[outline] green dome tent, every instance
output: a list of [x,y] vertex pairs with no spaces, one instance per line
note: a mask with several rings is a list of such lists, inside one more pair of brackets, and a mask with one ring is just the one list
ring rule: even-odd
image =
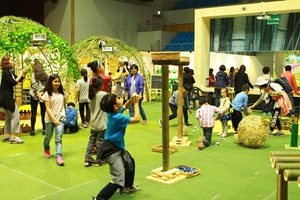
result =
[[73,77],[73,79],[77,80],[79,76],[79,71],[77,67],[77,60],[72,48],[68,46],[67,42],[52,32],[47,28],[40,24],[36,22],[26,18],[17,17],[13,16],[5,16],[0,18],[0,53],[1,57],[6,54],[12,54],[16,57],[22,54],[22,66],[24,62],[28,62],[35,59],[36,54],[41,54],[44,56],[44,60],[43,64],[45,68],[50,69],[50,73],[59,73],[61,77]]
[[84,60],[88,61],[97,60],[97,59],[102,60],[105,58],[113,58],[126,57],[126,58],[139,66],[139,70],[144,78],[145,86],[145,90],[146,100],[149,101],[149,93],[148,91],[150,79],[150,73],[143,62],[143,58],[139,51],[135,48],[131,46],[120,40],[106,36],[93,36],[75,43],[72,47],[76,55],[78,60]]

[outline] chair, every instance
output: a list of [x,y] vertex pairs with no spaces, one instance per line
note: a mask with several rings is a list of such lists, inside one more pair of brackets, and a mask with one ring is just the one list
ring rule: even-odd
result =
[[178,82],[174,80],[171,81],[172,90],[172,94],[176,91],[178,90]]

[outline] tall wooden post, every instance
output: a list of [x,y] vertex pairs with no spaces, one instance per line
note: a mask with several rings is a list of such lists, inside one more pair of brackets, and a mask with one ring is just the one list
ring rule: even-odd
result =
[[169,157],[169,102],[168,104],[169,96],[169,90],[168,86],[169,74],[169,69],[168,65],[163,65],[162,68],[162,119],[163,123],[162,130],[162,134],[163,154],[163,171],[168,171],[169,169],[170,164]]

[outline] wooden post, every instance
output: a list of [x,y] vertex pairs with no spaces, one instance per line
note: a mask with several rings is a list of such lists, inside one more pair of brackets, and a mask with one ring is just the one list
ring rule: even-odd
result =
[[182,139],[183,133],[182,135],[183,129],[183,115],[182,117],[183,103],[184,99],[183,98],[183,67],[189,65],[190,59],[189,61],[189,57],[180,57],[180,62],[178,66],[178,138],[181,139]]
[[178,124],[178,138],[181,139],[182,139],[183,133],[182,135],[183,127],[183,67],[182,65],[178,65],[178,108],[177,112]]
[[180,60],[180,53],[178,52],[153,52],[152,55],[152,63],[162,65],[162,139],[163,167],[162,171],[164,172],[169,170],[170,165],[169,156],[169,105],[168,100],[169,102],[169,92],[168,85],[169,73],[169,69],[168,65],[178,65],[178,64]]
[[163,65],[162,68],[162,119],[163,123],[162,130],[162,134],[163,154],[163,171],[168,171],[169,169],[170,164],[169,159],[169,102],[168,104],[169,96],[168,82],[169,76],[169,69],[168,65]]

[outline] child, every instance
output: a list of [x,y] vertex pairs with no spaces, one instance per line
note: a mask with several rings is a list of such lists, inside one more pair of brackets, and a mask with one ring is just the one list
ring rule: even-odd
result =
[[44,89],[44,93],[41,98],[45,102],[46,110],[45,120],[46,126],[46,132],[44,140],[44,155],[47,159],[51,157],[50,152],[50,146],[49,144],[53,135],[53,131],[55,128],[55,141],[56,157],[56,161],[59,166],[64,166],[64,162],[62,158],[62,138],[64,130],[64,123],[66,119],[65,101],[66,95],[62,86],[60,77],[56,74],[51,74],[49,78]]
[[90,112],[91,116],[90,125],[91,130],[90,131],[90,135],[88,143],[86,150],[85,159],[84,163],[86,167],[90,166],[94,164],[97,166],[102,164],[103,162],[98,158],[94,161],[93,157],[92,159],[93,150],[96,143],[96,149],[99,150],[104,140],[104,136],[106,129],[106,116],[105,112],[102,111],[100,107],[100,103],[101,99],[108,93],[101,91],[103,89],[104,85],[104,81],[102,77],[100,76],[94,76],[91,81],[91,85],[89,87],[89,94],[88,94],[90,101]]
[[71,102],[70,101],[67,105],[66,110],[66,121],[64,127],[64,132],[67,133],[76,133],[78,130],[79,129],[78,124],[78,112],[76,108],[75,107],[75,103]]
[[218,135],[219,135],[223,138],[227,136],[228,126],[228,121],[231,120],[231,114],[229,112],[231,102],[229,98],[228,96],[227,98],[228,93],[228,89],[227,88],[223,88],[222,90],[221,88],[221,96],[220,105],[219,107],[222,111],[223,115],[220,120],[222,125],[222,132],[219,133]]
[[[116,94],[106,94],[102,99],[100,103],[100,108],[105,112],[107,112],[107,128],[105,134],[105,139],[98,153],[100,158],[108,163],[110,168],[110,172],[112,177],[112,181],[107,184],[99,193],[96,197],[91,198],[97,200],[109,199],[118,189],[124,193],[137,192],[141,187],[133,185],[135,172],[135,164],[134,159],[130,156],[129,152],[125,150],[125,144],[124,137],[127,125],[135,123],[139,123],[140,119],[139,102],[139,95],[133,94],[129,100],[123,105],[122,99],[117,98]],[[122,114],[133,103],[134,105],[134,117],[129,117]]]
[[[187,96],[188,94],[192,89],[192,85],[188,84],[184,84],[183,87],[183,99],[184,103],[183,108],[184,121],[186,126],[190,126],[193,125],[189,123],[188,120],[188,110],[191,114],[192,112],[190,108],[189,103]],[[174,93],[169,100],[169,106],[171,110],[172,114],[170,115],[169,116],[169,120],[171,120],[177,117],[178,101],[178,90],[174,92]],[[160,118],[159,123],[160,127],[162,127],[162,121]]]
[[243,107],[245,115],[249,115],[248,108],[247,109],[248,99],[249,88],[248,84],[244,84],[241,88],[241,92],[240,92],[237,94],[232,102],[233,113],[232,114],[232,123],[234,130],[237,134],[237,129],[239,124],[243,117],[242,114],[241,108]]
[[205,147],[209,147],[211,142],[212,132],[214,125],[215,122],[214,117],[214,113],[217,113],[218,115],[217,119],[220,119],[222,115],[222,112],[218,107],[214,106],[208,104],[208,100],[206,98],[202,98],[199,103],[200,107],[200,108],[197,109],[196,114],[196,119],[198,120],[199,124],[199,125],[203,130],[204,139],[201,137],[199,137],[199,142],[198,146],[199,150],[201,150]]

